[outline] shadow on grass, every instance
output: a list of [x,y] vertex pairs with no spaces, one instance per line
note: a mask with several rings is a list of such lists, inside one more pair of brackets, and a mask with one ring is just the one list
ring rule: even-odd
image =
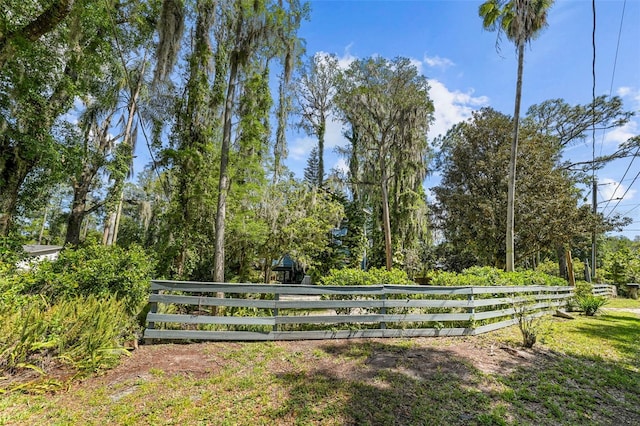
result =
[[[418,350],[413,349],[405,350],[390,345],[355,342],[347,345],[325,346],[324,351],[334,358],[334,363],[304,372],[282,374],[277,379],[290,389],[289,399],[272,414],[275,418],[295,419],[295,423],[372,425],[425,424],[431,425],[446,424],[475,424],[479,413],[491,412],[491,399],[477,387],[482,381],[481,374],[458,359],[449,351],[440,349]],[[340,359],[357,360],[356,366],[341,364]]]
[[539,357],[524,365],[520,359],[509,366],[509,359],[504,362],[505,373],[484,374],[453,351],[445,348],[406,348],[391,344],[366,341],[323,346],[329,359],[305,371],[280,373],[276,380],[288,389],[288,398],[268,414],[273,421],[299,424],[418,425],[588,424],[640,425],[640,377],[612,363],[568,356]]
[[593,321],[586,323],[581,323],[575,327],[575,331],[582,334],[595,342],[599,339],[609,340],[630,364],[640,368],[640,318],[630,313],[626,314],[617,313],[614,315],[603,314],[595,317]]

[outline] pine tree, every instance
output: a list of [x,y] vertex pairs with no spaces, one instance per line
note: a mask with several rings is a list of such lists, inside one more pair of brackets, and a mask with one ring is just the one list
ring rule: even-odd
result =
[[318,185],[319,179],[318,177],[319,173],[319,161],[318,148],[314,147],[310,153],[307,161],[307,165],[304,170],[304,179],[310,186],[315,187]]

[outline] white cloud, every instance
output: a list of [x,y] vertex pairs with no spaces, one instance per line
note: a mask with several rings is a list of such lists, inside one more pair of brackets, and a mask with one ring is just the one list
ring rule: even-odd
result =
[[439,68],[445,70],[450,67],[455,65],[455,63],[449,59],[438,56],[438,55],[431,57],[425,54],[423,60],[426,65],[432,68]]
[[329,149],[339,146],[347,146],[347,141],[343,134],[343,126],[341,122],[337,120],[333,117],[329,117],[326,125],[325,142],[325,147]]
[[599,194],[599,203],[606,203],[607,201],[616,202],[624,196],[624,201],[627,201],[633,199],[637,191],[633,189],[629,189],[628,192],[626,187],[615,180],[610,178],[601,178],[599,181],[599,186],[598,190]]
[[623,86],[618,88],[616,92],[618,96],[619,96],[628,101],[629,99],[631,102],[633,110],[640,108],[640,89],[635,88],[633,87]]
[[289,143],[288,154],[288,158],[295,161],[299,161],[306,160],[309,153],[316,144],[317,143],[315,138],[308,136],[302,136],[296,138]]
[[410,63],[417,69],[418,73],[418,74],[422,75],[423,73],[423,66],[422,62],[416,59],[412,58],[410,58]]
[[433,79],[429,79],[429,83],[431,87],[429,93],[435,108],[434,116],[435,120],[429,132],[429,137],[433,138],[439,135],[444,134],[455,124],[469,118],[474,110],[489,103],[489,98],[485,96],[473,96],[473,90],[462,92],[457,90],[451,91],[440,81]]
[[351,63],[358,59],[356,56],[352,55],[350,51],[352,46],[352,44],[348,44],[345,48],[344,52],[342,56],[338,56],[338,62],[340,69],[344,69],[348,68]]
[[633,88],[624,86],[617,89],[617,94],[622,97],[624,97],[631,93]]
[[[471,117],[472,112],[480,107],[488,105],[490,99],[486,96],[474,96],[473,89],[465,92],[457,90],[451,91],[441,82],[435,79],[429,79],[430,88],[429,94],[435,106],[434,119],[428,137],[432,138],[445,133],[455,124]],[[332,116],[327,123],[325,138],[325,148],[326,152],[332,151],[335,147],[347,145],[347,141],[343,134],[343,124]],[[289,159],[296,161],[305,160],[311,150],[317,143],[316,137],[301,136],[290,142]],[[345,68],[357,58],[350,53],[351,44],[345,48],[344,56],[338,57],[340,67]],[[453,62],[445,58],[429,58],[425,55],[424,62],[430,66],[452,66]],[[424,63],[416,59],[411,59],[412,64],[422,73]],[[317,54],[327,54],[322,51]]]
[[334,164],[332,168],[343,173],[347,173],[349,170],[346,160],[342,158],[339,158]]
[[639,135],[638,122],[636,121],[630,121],[624,125],[608,131],[605,136],[605,142],[609,143],[613,143],[620,144],[625,142],[632,137]]

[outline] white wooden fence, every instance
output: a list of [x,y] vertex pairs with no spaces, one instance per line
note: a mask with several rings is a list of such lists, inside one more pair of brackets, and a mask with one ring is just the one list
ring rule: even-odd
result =
[[[155,339],[192,340],[282,340],[387,337],[442,336],[476,335],[512,325],[517,322],[516,314],[524,305],[528,315],[541,316],[565,305],[567,299],[573,296],[574,287],[524,286],[450,287],[407,285],[349,286],[273,285],[163,281],[155,280],[152,284],[152,293],[144,338],[149,342]],[[225,297],[216,297],[223,292]]]
[[616,286],[607,284],[592,284],[592,294],[596,296],[613,297],[617,297],[617,290]]

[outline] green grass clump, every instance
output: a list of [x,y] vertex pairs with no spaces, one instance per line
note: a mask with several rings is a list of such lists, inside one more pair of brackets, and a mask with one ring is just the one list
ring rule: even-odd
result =
[[590,295],[585,296],[579,297],[576,300],[578,307],[588,316],[594,316],[600,309],[603,306],[607,303],[607,298]]

